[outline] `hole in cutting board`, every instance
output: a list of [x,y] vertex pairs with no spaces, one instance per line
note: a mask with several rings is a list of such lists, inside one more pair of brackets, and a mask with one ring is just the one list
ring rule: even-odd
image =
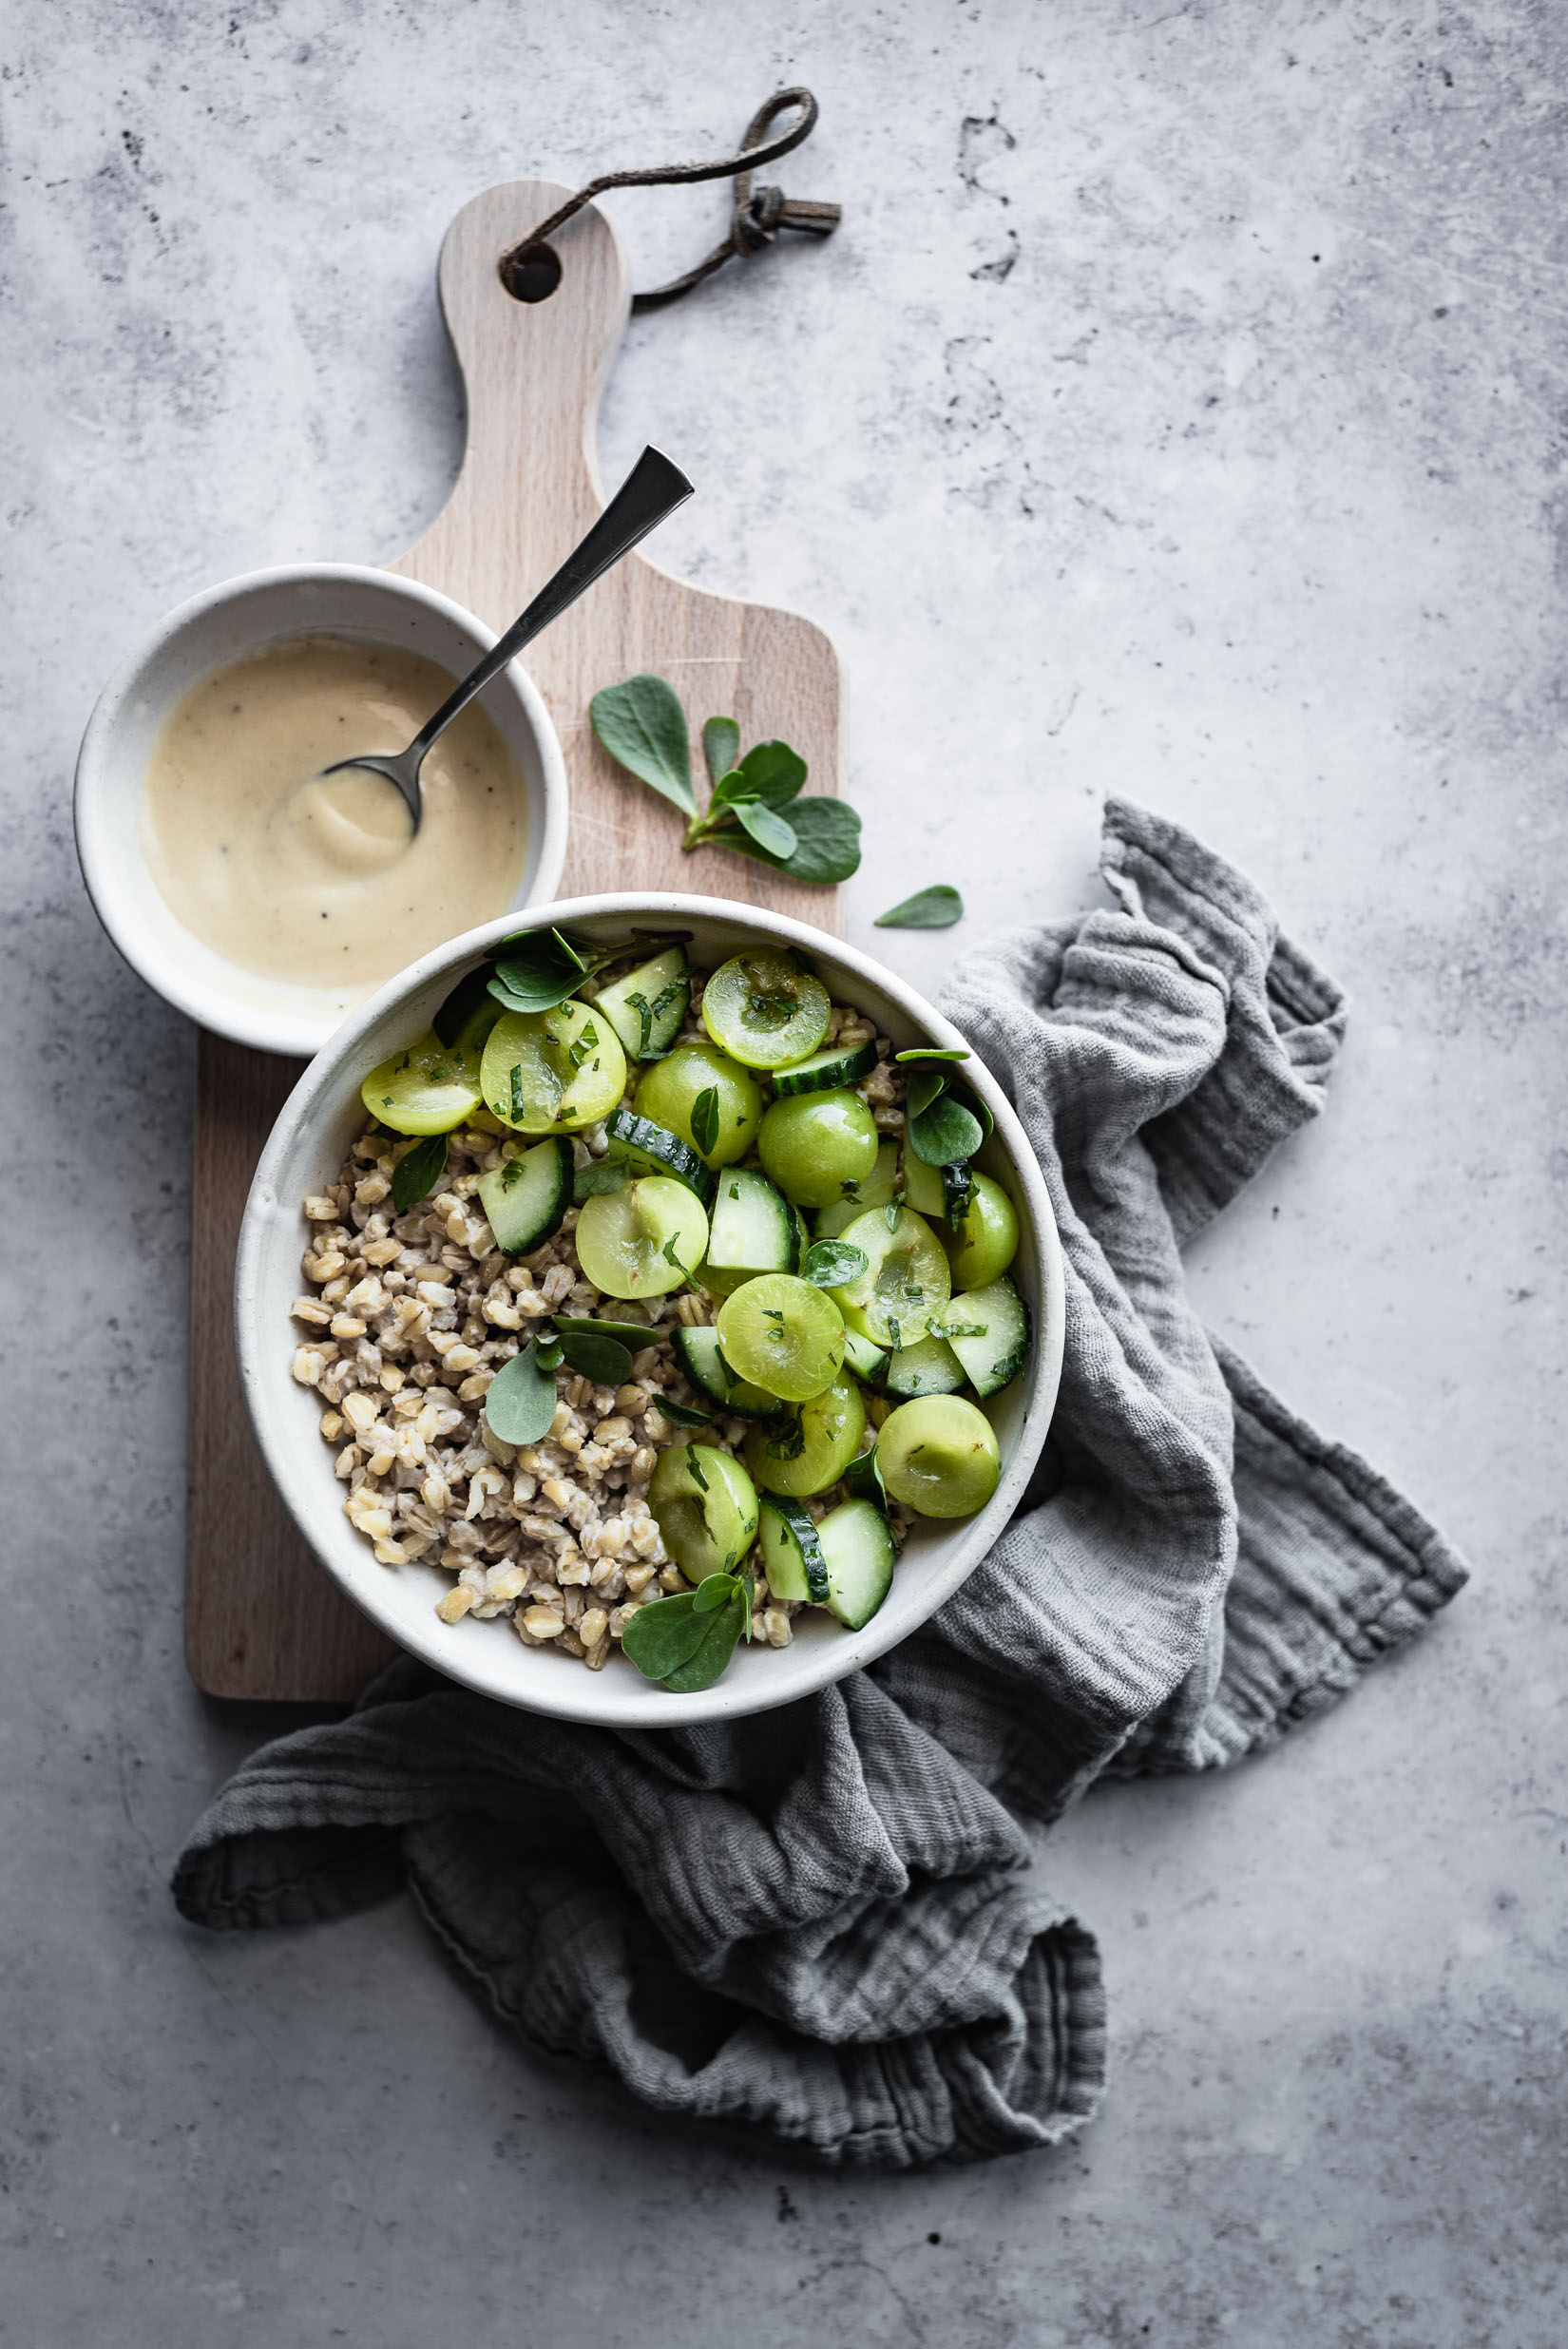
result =
[[545,300],[557,290],[563,274],[561,258],[549,243],[535,242],[525,245],[503,258],[499,273],[507,292],[515,299],[531,304]]

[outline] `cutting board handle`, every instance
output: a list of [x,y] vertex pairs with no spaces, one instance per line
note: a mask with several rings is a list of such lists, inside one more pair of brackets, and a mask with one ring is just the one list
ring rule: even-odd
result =
[[[468,438],[463,467],[446,507],[416,548],[398,566],[447,582],[474,568],[473,552],[482,545],[487,575],[502,567],[522,582],[540,582],[553,571],[605,503],[595,450],[599,405],[631,312],[631,275],[625,250],[608,218],[591,205],[573,218],[553,240],[563,266],[560,284],[545,300],[530,303],[514,298],[501,282],[498,261],[573,191],[547,181],[528,180],[493,186],[468,203],[451,223],[441,249],[438,281],[443,315],[463,374],[468,403]],[[499,628],[515,616],[482,609],[481,615]]]

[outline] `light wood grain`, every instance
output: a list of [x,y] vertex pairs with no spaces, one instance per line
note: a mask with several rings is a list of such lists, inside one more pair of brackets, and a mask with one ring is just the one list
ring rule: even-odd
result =
[[[465,463],[449,503],[414,549],[389,567],[446,591],[499,631],[510,621],[584,531],[603,503],[594,451],[597,408],[629,315],[630,284],[625,257],[609,223],[590,206],[561,233],[562,286],[545,304],[515,303],[500,283],[496,261],[569,192],[538,180],[493,187],[465,208],[444,240],[439,277],[442,306],[468,392]],[[710,593],[673,577],[639,550],[602,580],[526,655],[562,740],[572,796],[564,894],[670,888],[740,899],[838,929],[835,890],[804,888],[754,862],[710,849],[683,855],[677,812],[617,770],[594,742],[585,713],[594,691],[646,668],[669,678],[686,708],[700,774],[699,726],[711,713],[734,715],[745,742],[778,736],[807,757],[813,792],[839,788],[840,685],[837,659],[824,632],[798,615]],[[231,1305],[235,1240],[250,1175],[297,1065],[201,1036],[196,1110],[186,1657],[197,1684],[216,1696],[328,1701],[351,1697],[392,1651],[343,1597],[293,1530],[256,1451],[241,1406],[232,1347]],[[701,451],[671,445],[669,452],[702,488]],[[662,326],[675,352],[680,331],[678,313]]]
[[[629,315],[630,275],[612,225],[591,206],[560,232],[563,283],[546,302],[516,302],[500,282],[495,260],[571,193],[550,181],[525,181],[493,187],[466,206],[445,238],[439,271],[441,304],[468,391],[468,423],[465,463],[449,503],[429,532],[392,569],[438,587],[502,630],[582,537],[604,503],[594,452],[597,410]],[[839,790],[839,667],[831,642],[815,624],[794,614],[707,592],[673,577],[640,549],[614,568],[526,652],[526,665],[543,691],[564,747],[573,799],[563,895],[624,888],[683,889],[744,899],[836,928],[834,890],[807,888],[718,849],[682,853],[679,824],[667,805],[614,766],[593,738],[586,713],[594,691],[644,669],[665,676],[680,694],[697,745],[703,719],[717,712],[736,716],[745,744],[774,736],[791,742],[807,760],[813,791]],[[701,451],[675,445],[667,452],[702,487]]]

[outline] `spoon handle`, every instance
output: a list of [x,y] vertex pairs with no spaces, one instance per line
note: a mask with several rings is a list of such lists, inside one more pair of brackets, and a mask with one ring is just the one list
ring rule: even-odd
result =
[[511,626],[429,720],[405,755],[413,773],[436,737],[508,662],[607,570],[693,493],[693,485],[666,455],[647,446],[616,495],[567,559]]

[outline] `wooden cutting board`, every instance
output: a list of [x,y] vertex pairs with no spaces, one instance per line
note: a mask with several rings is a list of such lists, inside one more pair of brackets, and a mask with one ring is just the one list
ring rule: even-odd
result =
[[[389,567],[445,591],[500,632],[559,564],[604,504],[594,457],[597,409],[629,315],[627,258],[608,220],[589,206],[558,235],[562,282],[546,301],[519,303],[501,285],[497,262],[571,192],[549,181],[523,181],[489,189],[463,210],[445,238],[438,277],[443,312],[465,378],[469,416],[464,467],[447,506],[416,547]],[[233,1265],[240,1213],[258,1153],[301,1064],[253,1052],[204,1033],[200,1037],[195,1138],[186,1623],[188,1668],[204,1691],[227,1698],[334,1701],[352,1698],[393,1650],[342,1595],[299,1538],[273,1488],[250,1437],[235,1367],[231,1324]],[[680,581],[637,551],[599,582],[526,655],[563,743],[572,799],[563,896],[620,889],[689,889],[774,907],[836,931],[836,891],[794,885],[767,868],[711,848],[684,856],[677,812],[613,766],[593,739],[585,713],[593,692],[643,669],[666,676],[683,698],[696,742],[704,717],[720,711],[736,717],[743,740],[784,738],[807,758],[813,791],[837,792],[840,773],[840,681],[836,654],[823,632],[797,615],[709,593]],[[667,451],[703,490],[703,451],[666,433]],[[675,357],[682,332],[679,313],[661,325]]]

